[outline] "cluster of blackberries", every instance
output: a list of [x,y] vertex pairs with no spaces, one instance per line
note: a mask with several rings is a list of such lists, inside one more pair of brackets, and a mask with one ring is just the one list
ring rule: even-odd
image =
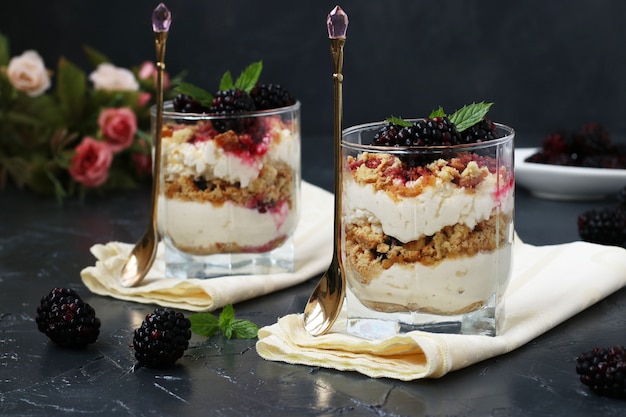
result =
[[442,117],[435,117],[418,120],[406,126],[402,126],[396,123],[389,121],[382,126],[373,138],[372,145],[379,146],[451,146],[464,144],[477,143],[489,140],[495,139],[497,135],[495,124],[487,118],[483,118],[480,122],[468,128],[461,132],[458,131],[456,125],[446,117]]
[[607,207],[589,210],[579,214],[577,221],[578,233],[582,240],[594,243],[626,247],[626,186],[618,193],[617,200],[617,205],[613,207]]
[[[36,322],[39,330],[47,335],[53,342],[62,347],[81,348],[96,341],[99,335],[101,323],[92,307],[83,301],[75,290],[64,288],[53,288],[49,294],[43,297],[37,309]],[[139,328],[135,330],[133,340],[136,358],[141,365],[160,368],[171,365],[182,356],[188,346],[191,335],[191,323],[182,313],[166,308],[158,308],[152,313],[148,314]]]
[[[190,96],[185,94],[178,94],[173,101],[174,110],[183,113],[208,113],[218,115],[233,115],[258,110],[270,110],[293,105],[296,101],[289,91],[278,84],[267,84],[257,83],[249,93],[240,89],[235,88],[219,91],[215,94],[210,107],[205,107]],[[222,133],[229,130],[241,133],[249,129],[252,123],[252,119],[242,118],[225,118],[216,120],[213,124],[216,130]]]
[[579,132],[562,131],[547,135],[543,141],[541,150],[528,157],[526,161],[531,162],[564,166],[580,166],[578,167],[626,169],[626,147],[612,142],[609,132],[604,126],[596,123],[584,124]]
[[585,385],[598,394],[611,397],[620,398],[626,398],[626,349],[619,345],[606,348],[595,348],[579,355],[576,359],[576,371],[580,376],[580,381]]

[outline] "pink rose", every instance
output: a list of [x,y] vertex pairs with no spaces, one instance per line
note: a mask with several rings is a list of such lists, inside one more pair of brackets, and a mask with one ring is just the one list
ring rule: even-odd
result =
[[131,146],[137,129],[137,121],[135,113],[129,108],[108,108],[101,112],[98,119],[98,124],[101,130],[102,135],[111,148],[112,152],[118,152]]
[[[158,72],[157,68],[153,62],[149,61],[145,61],[141,66],[138,73],[138,77],[142,80],[146,80],[153,79],[156,87],[157,72]],[[169,78],[169,74],[164,71],[163,82],[164,89],[168,89],[170,81]]]
[[75,148],[75,152],[69,170],[70,175],[78,182],[87,187],[95,188],[103,184],[108,178],[109,171],[113,158],[113,152],[106,143],[98,141],[91,137],[85,137],[79,145]]
[[40,95],[49,88],[51,84],[48,72],[40,55],[36,52],[32,50],[27,50],[22,55],[11,58],[7,70],[7,75],[9,80],[13,87],[28,94],[33,97]]
[[89,79],[93,82],[95,90],[126,91],[136,91],[139,89],[139,85],[133,73],[127,69],[117,67],[109,63],[103,63],[97,66],[95,71],[90,74]]

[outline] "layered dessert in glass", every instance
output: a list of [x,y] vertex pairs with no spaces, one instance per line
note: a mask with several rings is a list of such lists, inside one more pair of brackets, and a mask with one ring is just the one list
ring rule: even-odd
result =
[[[342,143],[343,168],[342,177],[342,261],[348,284],[348,331],[367,338],[376,338],[412,330],[423,330],[454,333],[496,335],[503,295],[510,275],[514,209],[513,130],[505,126],[488,123],[493,130],[488,137],[473,143],[462,136],[450,122],[453,137],[439,142],[412,138],[406,132],[398,136],[391,122],[355,126],[344,131]],[[447,123],[440,117],[411,122],[409,126]]]

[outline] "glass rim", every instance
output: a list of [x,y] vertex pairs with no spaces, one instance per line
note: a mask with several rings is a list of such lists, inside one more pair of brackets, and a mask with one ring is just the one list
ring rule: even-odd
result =
[[[164,101],[163,118],[171,118],[191,120],[222,119],[244,118],[251,117],[260,117],[290,113],[299,110],[301,106],[301,102],[298,100],[292,105],[274,109],[262,110],[257,110],[246,112],[242,112],[234,114],[195,113],[186,113],[173,111],[173,100]],[[156,105],[152,105],[150,109],[150,116],[156,116]]]
[[[369,130],[383,126],[387,121],[378,121],[351,126],[342,130],[341,146],[355,150],[394,153],[413,151],[426,151],[435,152],[448,150],[481,149],[499,145],[508,142],[514,138],[515,134],[515,130],[509,126],[499,123],[494,122],[497,128],[505,132],[505,136],[484,142],[452,145],[424,146],[411,145],[403,146],[392,146],[370,145],[346,141],[344,137],[364,130]],[[413,119],[408,119],[405,121],[412,122],[422,120],[425,118],[417,118]]]

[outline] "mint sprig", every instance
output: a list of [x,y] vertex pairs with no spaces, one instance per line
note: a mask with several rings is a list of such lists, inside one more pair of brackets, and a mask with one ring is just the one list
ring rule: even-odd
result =
[[[253,89],[260,77],[263,67],[262,60],[251,64],[243,70],[236,80],[234,80],[230,71],[226,71],[221,78],[219,85],[219,90],[223,91],[235,88],[242,90],[248,93]],[[210,92],[189,83],[180,83],[175,89],[178,93],[187,95],[198,102],[203,106],[208,108],[211,107],[214,97]]]
[[262,60],[251,64],[243,70],[236,80],[233,81],[232,75],[229,70],[225,72],[220,82],[219,89],[223,91],[235,88],[242,90],[249,94],[259,79],[263,68]]
[[197,313],[191,314],[188,318],[191,323],[191,331],[196,334],[206,337],[210,337],[220,332],[228,339],[234,338],[245,339],[250,339],[256,337],[258,333],[258,326],[249,320],[236,319],[233,304],[227,304],[222,310],[218,317],[208,312]]
[[180,83],[175,89],[178,93],[187,95],[191,97],[205,107],[211,107],[214,96],[211,93],[201,88],[196,86],[189,83]]
[[461,132],[481,121],[485,117],[493,103],[487,103],[481,102],[479,103],[474,103],[465,106],[458,110],[448,117],[450,121],[456,125],[458,131]]

